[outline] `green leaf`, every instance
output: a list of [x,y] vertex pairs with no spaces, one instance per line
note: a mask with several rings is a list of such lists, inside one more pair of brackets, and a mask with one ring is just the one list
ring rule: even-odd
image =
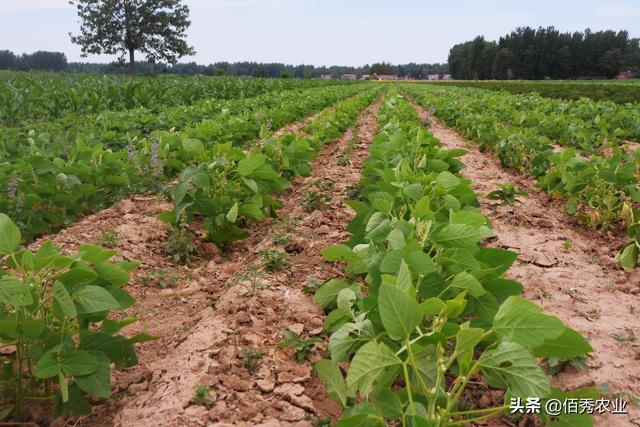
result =
[[375,390],[371,397],[371,401],[385,418],[390,420],[399,419],[402,415],[402,402],[397,394],[389,390],[381,389],[383,388]]
[[75,268],[58,276],[57,280],[68,288],[73,289],[80,287],[92,282],[96,279],[98,275],[95,271],[82,268]]
[[88,244],[84,244],[80,245],[79,252],[83,260],[94,264],[101,263],[108,260],[116,254],[118,250],[106,250],[98,246]]
[[573,358],[592,352],[593,348],[583,336],[574,330],[565,327],[564,331],[557,338],[550,340],[546,340],[542,345],[535,348],[534,351],[535,355],[539,357],[556,357],[562,359],[568,359]]
[[120,287],[128,283],[129,279],[129,273],[121,267],[117,265],[105,262],[101,263],[97,263],[94,267],[94,269],[98,274],[101,278],[113,285]]
[[619,261],[621,266],[626,270],[630,270],[635,268],[638,263],[639,253],[640,251],[635,241],[632,241],[619,253],[616,255],[616,259]]
[[455,352],[461,352],[474,349],[476,345],[480,342],[481,338],[484,333],[484,330],[479,328],[461,328],[458,332],[456,336],[456,343]]
[[19,229],[7,215],[3,213],[0,213],[0,255],[6,255],[15,251],[21,242],[21,234]]
[[370,341],[359,349],[356,353],[349,368],[346,379],[348,387],[356,387],[364,397],[368,396],[371,391],[371,386],[378,376],[386,370],[394,366],[401,364],[401,360],[396,356],[390,348],[383,343],[378,343]]
[[565,329],[564,324],[556,317],[543,314],[541,309],[536,305],[523,298],[519,297],[511,296],[501,305],[494,319],[494,331],[504,340],[512,341],[528,348],[534,348],[542,345],[544,341],[557,338]]
[[63,284],[56,280],[56,281],[53,285],[53,301],[58,307],[65,317],[74,318],[78,316],[78,312],[76,310],[76,306],[73,302],[73,300],[67,291]]
[[80,314],[94,313],[114,309],[120,309],[120,305],[114,297],[105,289],[99,286],[88,285],[81,288],[73,294],[73,297],[76,302],[79,315]]
[[13,307],[28,306],[33,303],[33,298],[29,289],[29,286],[21,282],[18,278],[12,277],[3,277],[0,281],[0,302],[12,305]]
[[43,319],[26,319],[20,323],[20,327],[21,331],[25,336],[33,339],[37,338],[44,332],[45,328],[45,323]]
[[336,362],[326,359],[322,359],[314,364],[314,368],[318,374],[323,380],[328,393],[334,400],[341,404],[342,408],[346,407],[347,403],[348,394],[344,378]]
[[409,337],[420,323],[423,317],[419,304],[404,291],[395,286],[382,283],[379,289],[378,305],[381,318],[384,326],[391,339],[397,340]]
[[522,346],[513,342],[502,342],[495,349],[484,352],[479,361],[490,385],[498,387],[502,384],[508,385],[513,396],[525,398],[534,396],[544,398],[550,393],[550,376],[546,375],[536,363],[535,358]]
[[486,292],[478,280],[474,276],[469,273],[465,272],[461,272],[454,276],[449,286],[453,288],[459,288],[457,289],[467,290],[471,296],[478,297],[485,294]]
[[57,357],[56,353],[52,352],[48,352],[40,358],[36,366],[35,371],[35,376],[38,378],[43,379],[55,377],[60,371],[60,366]]
[[434,297],[433,298],[429,298],[424,301],[420,304],[420,308],[424,316],[433,316],[438,314],[446,307],[445,302],[438,298]]
[[413,285],[411,273],[407,264],[402,259],[398,273],[397,282],[397,287],[403,291],[407,292],[411,289],[413,289]]
[[436,185],[447,189],[455,187],[461,183],[460,178],[457,177],[450,172],[446,171],[442,171],[436,179]]
[[319,305],[324,308],[331,308],[336,306],[337,298],[340,291],[351,286],[345,281],[336,279],[332,279],[327,282],[320,287],[316,292],[314,296],[314,301]]
[[193,154],[200,154],[204,152],[204,146],[201,141],[191,138],[183,138],[182,141],[182,146],[184,150],[188,153]]
[[61,366],[65,374],[75,376],[80,376],[92,374],[98,369],[99,365],[98,359],[95,356],[88,352],[83,350],[77,350],[67,354],[63,354]]
[[389,249],[394,250],[398,250],[403,248],[406,244],[404,235],[401,230],[397,229],[390,230],[392,231],[387,235],[386,240],[387,240]]
[[351,248],[343,244],[338,244],[324,249],[321,253],[326,261],[351,261],[359,259],[358,255],[353,252]]
[[237,201],[234,204],[229,210],[226,215],[226,219],[231,222],[235,223],[238,216],[239,205]]
[[439,228],[435,229],[431,236],[431,240],[435,243],[446,248],[466,248],[470,249],[476,247],[482,236],[479,229],[463,224],[447,224]]
[[103,353],[95,351],[91,351],[86,353],[88,353],[98,361],[98,367],[94,372],[87,375],[79,376],[75,376],[75,383],[85,392],[98,397],[105,398],[109,398],[111,389],[110,375],[111,371],[109,358]]

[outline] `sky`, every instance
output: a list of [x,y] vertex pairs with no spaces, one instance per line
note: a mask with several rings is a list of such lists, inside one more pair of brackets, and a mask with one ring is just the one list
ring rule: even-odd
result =
[[[183,0],[190,7],[192,24],[187,33],[187,40],[196,49],[196,56],[182,58],[181,62],[194,61],[205,64],[221,61],[281,62],[291,64],[336,65],[361,65],[384,61],[395,63],[425,63],[446,62],[449,49],[455,44],[482,35],[489,40],[495,40],[519,26],[554,26],[561,31],[627,29],[633,37],[640,37],[640,0],[537,0],[533,1],[501,0],[299,0]],[[63,51],[70,61],[109,62],[115,58],[107,55],[80,58],[80,48],[70,42],[68,32],[78,33],[79,25],[75,8],[65,0],[0,0],[0,50],[7,49],[20,53],[42,50]]]

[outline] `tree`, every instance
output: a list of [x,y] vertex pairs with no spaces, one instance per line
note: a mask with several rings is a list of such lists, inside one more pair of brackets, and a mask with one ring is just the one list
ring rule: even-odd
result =
[[0,50],[0,69],[12,69],[16,67],[17,61],[16,55],[12,52],[8,50]]
[[397,71],[396,67],[394,66],[390,63],[383,62],[381,63],[375,63],[371,65],[371,69],[370,70],[371,74],[382,75],[395,75]]
[[38,70],[59,71],[64,71],[67,67],[67,59],[65,53],[59,52],[38,51],[31,54],[23,54],[18,59],[19,68],[23,70]]
[[141,51],[149,62],[162,60],[175,64],[180,57],[195,54],[194,49],[185,42],[185,31],[190,26],[188,6],[182,4],[182,0],[71,0],[70,3],[76,6],[81,23],[80,35],[70,35],[72,42],[81,46],[83,56],[90,54],[120,54],[119,61],[124,63],[128,53],[129,73],[135,73],[135,51]]

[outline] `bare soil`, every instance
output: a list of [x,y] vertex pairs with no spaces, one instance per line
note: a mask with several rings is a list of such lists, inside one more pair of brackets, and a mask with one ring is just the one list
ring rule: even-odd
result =
[[[327,345],[321,336],[324,313],[302,289],[307,285],[321,284],[325,279],[342,276],[339,268],[324,261],[320,253],[323,248],[349,239],[345,228],[354,213],[344,204],[346,188],[360,181],[360,166],[377,129],[378,101],[361,113],[356,126],[337,140],[325,146],[312,166],[311,177],[294,179],[290,189],[280,195],[283,206],[277,219],[269,219],[248,225],[249,238],[232,245],[222,254],[212,244],[200,243],[197,261],[188,266],[174,266],[163,246],[171,230],[155,218],[158,213],[170,208],[170,204],[158,198],[136,197],[124,200],[111,208],[86,217],[58,234],[40,239],[34,246],[49,238],[69,253],[83,243],[97,242],[104,230],[116,230],[118,259],[136,259],[141,263],[127,289],[138,301],[131,313],[141,320],[124,331],[129,334],[145,331],[159,339],[138,345],[139,365],[112,374],[112,401],[96,404],[91,415],[74,420],[55,420],[53,424],[72,423],[79,426],[111,425],[122,426],[285,425],[310,426],[314,420],[336,419],[341,409],[328,396],[321,381],[312,373],[313,361],[318,360]],[[293,350],[279,346],[287,329],[304,338],[319,337],[308,360],[296,362]],[[266,249],[284,253],[289,265],[278,271],[266,271],[261,255]],[[309,212],[308,191],[322,193],[326,198],[326,207]],[[199,385],[208,386],[210,403],[196,403],[193,398]],[[277,133],[301,133],[309,118]],[[247,357],[247,350],[260,351],[259,357]],[[350,163],[337,162],[347,154],[350,158]]]
[[[603,387],[613,394],[620,393],[629,403],[629,415],[608,415],[595,417],[595,424],[605,426],[640,426],[640,408],[632,403],[630,395],[640,396],[640,347],[638,342],[640,327],[640,271],[624,272],[613,258],[626,239],[619,233],[605,234],[588,229],[564,213],[561,203],[552,199],[535,185],[535,180],[502,168],[490,152],[482,153],[422,109],[416,107],[424,121],[431,124],[430,131],[446,148],[465,148],[470,151],[460,159],[467,165],[462,172],[478,195],[482,211],[492,222],[496,238],[489,242],[489,246],[511,249],[519,253],[518,259],[508,273],[510,278],[520,281],[524,286],[524,295],[587,337],[595,351],[587,360],[588,370],[581,371],[568,367],[554,377],[553,385],[567,391],[586,386]],[[515,183],[529,193],[518,197],[521,203],[511,207],[486,198],[488,192],[495,190],[498,183]],[[504,419],[505,426],[513,424]]]

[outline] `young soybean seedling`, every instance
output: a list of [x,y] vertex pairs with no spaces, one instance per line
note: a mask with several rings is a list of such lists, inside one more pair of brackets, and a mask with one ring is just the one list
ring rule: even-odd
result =
[[314,337],[307,339],[303,339],[296,335],[293,331],[287,330],[282,341],[279,345],[280,348],[290,348],[295,350],[294,354],[295,358],[298,362],[302,362],[312,353],[315,343],[319,341],[318,337]]
[[513,206],[517,203],[523,203],[517,199],[517,195],[527,195],[527,192],[516,187],[515,184],[508,184],[498,184],[498,189],[491,192],[486,195],[488,199],[496,200],[500,200],[504,203],[510,206]]

